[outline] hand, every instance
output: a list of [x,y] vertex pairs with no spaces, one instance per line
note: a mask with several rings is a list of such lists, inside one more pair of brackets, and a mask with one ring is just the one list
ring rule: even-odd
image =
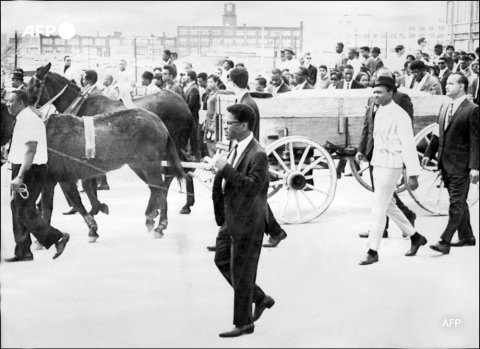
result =
[[418,180],[417,176],[410,176],[408,180],[408,184],[410,189],[414,191],[418,188],[419,184],[418,185]]
[[365,155],[359,152],[357,152],[357,154],[355,156],[356,161],[359,163],[362,161],[366,161]]
[[214,161],[215,167],[222,171],[224,168],[228,163],[228,159],[227,154],[223,153],[225,154],[216,154],[213,159]]
[[431,159],[427,157],[424,157],[421,162],[421,166],[424,168],[426,168],[426,167],[430,161]]
[[474,170],[472,169],[470,173],[470,177],[471,183],[476,184],[479,182],[479,170]]
[[20,187],[23,183],[23,178],[17,176],[16,178],[12,180],[10,188],[11,190],[11,192],[18,192],[20,191]]

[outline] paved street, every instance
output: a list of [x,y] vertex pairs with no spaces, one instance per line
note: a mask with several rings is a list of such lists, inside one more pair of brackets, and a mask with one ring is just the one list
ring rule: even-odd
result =
[[[101,200],[109,205],[110,215],[97,215],[100,238],[95,244],[88,244],[87,227],[80,216],[62,216],[69,209],[60,189],[56,191],[53,225],[72,236],[64,253],[58,260],[51,260],[55,249],[34,251],[35,261],[9,264],[1,262],[1,347],[468,347],[479,347],[479,247],[452,248],[450,255],[442,256],[426,247],[420,249],[416,257],[408,258],[403,255],[411,245],[392,222],[389,239],[383,241],[379,254],[380,262],[370,266],[359,266],[358,262],[367,251],[366,241],[356,235],[369,227],[372,194],[363,189],[353,178],[342,178],[338,183],[336,196],[330,208],[318,219],[308,224],[284,226],[289,236],[276,249],[262,249],[257,280],[259,285],[276,300],[275,306],[265,312],[256,325],[255,334],[233,339],[220,339],[217,334],[233,328],[233,292],[216,268],[213,260],[214,254],[206,251],[206,246],[214,244],[217,230],[209,191],[197,184],[197,201],[190,216],[177,214],[185,202],[185,195],[171,193],[169,199],[170,225],[163,239],[152,240],[143,225],[149,190],[127,167],[109,175],[110,192],[98,192]],[[5,165],[1,177],[2,192],[1,259],[13,256],[14,247]],[[404,193],[401,197],[416,211],[418,231],[434,244],[446,224],[448,217],[433,217],[421,209]],[[478,203],[471,209],[474,234],[479,237],[479,208]],[[460,319],[458,327],[442,327],[445,319]],[[86,194],[81,194],[88,209]]]

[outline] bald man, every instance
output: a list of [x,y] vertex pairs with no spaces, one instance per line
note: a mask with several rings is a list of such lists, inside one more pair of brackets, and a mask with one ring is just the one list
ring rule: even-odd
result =
[[[373,155],[374,142],[373,137],[375,114],[378,108],[378,107],[374,102],[374,98],[370,97],[368,101],[368,106],[365,118],[364,126],[356,159],[358,162],[363,161],[368,161],[369,163],[371,180],[373,190],[375,190],[373,176],[373,167],[370,163],[372,159]],[[395,89],[393,96],[393,101],[406,111],[412,120],[413,124],[413,105],[410,98],[407,94],[400,92]],[[416,214],[407,207],[400,199],[397,194],[394,194],[394,198],[398,207],[405,215],[410,222],[414,225],[416,218]],[[377,72],[377,80],[380,76],[393,77],[393,76],[387,68],[380,68]],[[387,216],[387,221],[383,237],[388,238],[388,231],[389,221]],[[369,232],[358,234],[362,238],[366,238],[369,236]],[[406,236],[405,231],[402,235]]]

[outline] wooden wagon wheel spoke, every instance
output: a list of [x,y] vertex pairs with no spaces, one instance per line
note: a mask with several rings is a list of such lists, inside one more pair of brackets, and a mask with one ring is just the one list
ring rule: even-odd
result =
[[426,177],[424,178],[420,181],[419,180],[419,184],[425,183],[428,180],[433,176],[437,174],[436,173],[432,171],[430,172],[431,171],[426,171],[429,172],[428,176],[424,176]]
[[307,184],[306,187],[312,190],[313,190],[317,191],[323,194],[328,196],[329,194],[309,184]]
[[313,175],[307,176],[305,178],[306,180],[310,180],[316,178],[327,177],[331,177],[331,174],[330,173],[326,173],[326,174],[317,175]]
[[285,180],[283,178],[282,180],[274,181],[275,182],[270,182],[270,187],[274,187],[276,186],[285,184]]
[[295,171],[296,167],[295,166],[295,157],[293,145],[293,142],[290,142],[289,144],[290,160],[291,166],[290,166],[292,171]]
[[298,195],[298,190],[295,190],[294,193],[296,204],[296,209],[298,218],[302,218],[300,206],[300,203]]
[[287,189],[288,191],[288,193],[286,201],[282,211],[282,216],[285,216],[286,211],[288,206],[288,202],[289,203],[292,191],[293,190]]
[[422,202],[426,202],[430,194],[434,187],[436,187],[437,180],[435,179],[430,186],[423,199]]
[[307,156],[311,148],[311,145],[308,145],[306,149],[304,151],[301,158],[297,168],[299,169],[297,170],[301,170],[305,162]]
[[277,160],[279,162],[286,172],[289,172],[290,170],[286,165],[284,162],[281,158],[276,151],[277,150],[273,150],[273,154]]
[[274,170],[270,168],[269,171],[272,174],[280,178],[286,178],[287,174],[280,172],[276,170]]
[[440,190],[438,190],[438,194],[436,206],[436,213],[439,214],[440,214],[441,210],[441,203],[442,189],[444,188],[443,179],[440,184]]
[[362,175],[365,171],[369,170],[369,167],[366,167],[364,168],[359,171],[357,172]]
[[320,156],[320,157],[303,170],[301,171],[304,176],[308,171],[312,170],[315,166],[316,166],[323,160],[325,160],[325,158],[324,156]]
[[303,191],[304,190],[300,191],[304,196],[313,208],[316,210],[317,208],[315,205],[305,192]]

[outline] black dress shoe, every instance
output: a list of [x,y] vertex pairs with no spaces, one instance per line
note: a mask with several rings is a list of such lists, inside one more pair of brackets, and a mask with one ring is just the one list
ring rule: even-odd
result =
[[265,309],[269,309],[275,304],[275,300],[271,297],[269,296],[265,296],[265,297],[260,304],[256,305],[255,308],[253,316],[253,322],[256,322],[261,316]]
[[419,248],[427,243],[427,239],[424,236],[420,235],[420,237],[416,243],[412,243],[414,242],[412,241],[411,249],[404,255],[407,256],[415,256]]
[[360,262],[359,264],[362,265],[368,265],[372,264],[376,262],[378,262],[378,254],[373,257],[369,254],[367,254],[365,259]]
[[269,240],[267,244],[263,244],[263,247],[271,247],[269,248],[275,247],[283,240],[287,237],[287,235],[285,231],[283,229],[280,234],[278,236],[274,237],[270,237]]
[[247,334],[252,334],[254,331],[254,325],[253,323],[248,325],[237,327],[236,327],[231,331],[219,334],[220,338],[232,338],[241,336]]
[[[359,236],[362,238],[368,238],[369,236],[369,232],[364,232],[366,233],[359,233]],[[382,238],[388,238],[388,230],[384,230],[384,232],[382,236]]]
[[54,259],[58,258],[63,252],[69,240],[70,236],[68,233],[64,233],[62,237],[59,241],[55,243],[55,246],[57,250],[53,258]]
[[431,244],[430,248],[435,251],[439,252],[443,254],[449,254],[450,250],[450,246],[442,243],[440,242],[436,243],[438,244],[432,245]]
[[62,214],[65,215],[73,215],[77,213],[79,211],[77,211],[73,208],[69,211]]
[[29,261],[33,261],[33,255],[27,255],[25,256],[20,257],[16,256],[12,257],[13,258],[4,259],[5,262],[16,262]]
[[471,238],[458,240],[457,242],[449,244],[451,245],[449,246],[456,247],[470,246],[474,246],[476,245],[476,241],[475,237],[473,237]]
[[216,250],[216,246],[207,246],[207,250],[213,252],[217,251]]

